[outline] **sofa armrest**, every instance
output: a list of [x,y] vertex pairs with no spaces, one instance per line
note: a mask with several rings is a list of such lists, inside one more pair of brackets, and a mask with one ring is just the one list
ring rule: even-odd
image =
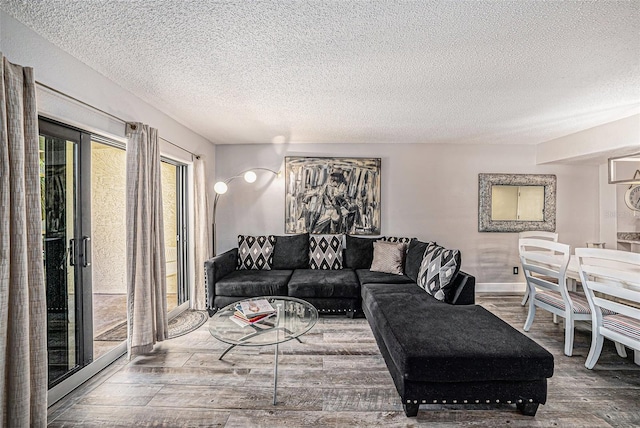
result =
[[205,276],[206,300],[206,308],[209,312],[211,314],[214,307],[215,287],[216,282],[227,275],[236,270],[238,255],[238,249],[234,248],[216,256],[204,262]]
[[449,303],[456,305],[470,305],[475,304],[475,277],[463,271],[459,271],[454,280],[454,285],[453,287],[455,291]]

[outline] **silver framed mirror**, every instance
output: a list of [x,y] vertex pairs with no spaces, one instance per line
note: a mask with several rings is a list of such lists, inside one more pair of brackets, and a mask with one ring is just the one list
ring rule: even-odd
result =
[[478,231],[483,232],[518,232],[531,230],[550,231],[556,231],[556,176],[551,174],[488,174],[480,173],[479,178],[479,200]]

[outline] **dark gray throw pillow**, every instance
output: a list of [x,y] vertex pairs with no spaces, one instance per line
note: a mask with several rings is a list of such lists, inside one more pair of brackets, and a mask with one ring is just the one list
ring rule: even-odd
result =
[[437,244],[434,242],[423,242],[418,240],[414,238],[410,241],[407,252],[405,263],[405,268],[404,272],[406,276],[407,276],[414,281],[417,282],[418,273],[424,256],[425,251],[430,244]]
[[309,268],[309,232],[303,234],[280,236],[276,236],[276,242],[274,247],[272,269],[305,269]]
[[363,238],[346,235],[345,263],[345,267],[355,269],[370,269],[372,263],[374,250],[373,243],[380,238]]

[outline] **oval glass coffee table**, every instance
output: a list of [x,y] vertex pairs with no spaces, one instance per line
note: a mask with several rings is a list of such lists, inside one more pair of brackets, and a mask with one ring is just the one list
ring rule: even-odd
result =
[[[318,312],[313,305],[303,300],[291,297],[281,296],[260,296],[233,303],[217,311],[209,321],[209,331],[214,338],[230,345],[220,356],[219,361],[232,349],[237,346],[263,346],[274,345],[274,385],[273,404],[276,404],[277,396],[278,344],[294,339],[301,343],[299,337],[308,332],[316,323],[318,319]],[[267,300],[275,310],[274,314],[253,324],[245,324],[234,319],[237,305],[246,302],[256,301],[261,299]]]

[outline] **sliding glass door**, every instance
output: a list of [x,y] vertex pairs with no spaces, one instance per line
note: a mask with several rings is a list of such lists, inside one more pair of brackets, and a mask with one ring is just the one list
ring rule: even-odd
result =
[[[72,375],[101,357],[109,358],[127,337],[126,230],[126,153],[124,144],[79,130],[41,117],[40,122],[40,170],[42,194],[42,233],[44,246],[43,257],[45,269],[47,294],[49,377],[49,388],[56,386]],[[161,165],[167,283],[167,310],[172,311],[189,298],[186,270],[187,264],[186,165],[164,158]]]

